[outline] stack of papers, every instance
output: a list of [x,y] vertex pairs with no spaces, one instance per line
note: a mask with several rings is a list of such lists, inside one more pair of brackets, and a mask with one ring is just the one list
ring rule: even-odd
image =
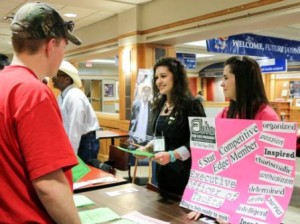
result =
[[85,181],[77,183],[73,183],[73,190],[78,189],[85,186],[92,184],[97,185],[95,184],[107,182],[111,182],[116,180],[117,179],[111,176],[107,176],[109,177],[105,177],[91,180],[87,181]]

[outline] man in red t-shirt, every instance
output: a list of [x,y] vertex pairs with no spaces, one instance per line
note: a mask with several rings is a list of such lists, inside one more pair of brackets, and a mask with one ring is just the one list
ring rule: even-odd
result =
[[73,22],[64,22],[62,18],[51,6],[41,3],[28,3],[19,9],[11,23],[12,39],[12,44],[15,52],[10,66],[6,66],[0,73],[0,171],[0,201],[1,205],[0,212],[0,223],[81,223],[72,196],[72,177],[71,168],[77,164],[77,160],[64,130],[60,113],[54,96],[47,86],[41,82],[45,76],[55,76],[63,58],[65,45],[70,41],[78,45],[82,42],[72,34]]

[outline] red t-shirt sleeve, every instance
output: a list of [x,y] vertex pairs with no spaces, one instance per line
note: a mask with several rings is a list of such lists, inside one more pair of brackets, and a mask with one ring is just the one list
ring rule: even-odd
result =
[[[45,98],[26,113],[18,123],[18,132],[20,145],[28,170],[30,181],[61,168],[68,172],[71,167],[77,164],[77,160],[68,138],[63,127],[58,107],[54,98],[46,93]],[[71,177],[68,173],[68,179]]]

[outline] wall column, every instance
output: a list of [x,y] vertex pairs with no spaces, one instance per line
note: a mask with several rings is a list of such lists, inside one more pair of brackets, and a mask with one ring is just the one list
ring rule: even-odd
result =
[[138,43],[130,44],[125,46],[119,47],[118,51],[119,61],[119,79],[120,87],[119,85],[120,97],[120,120],[130,120],[132,102],[133,100],[135,84],[139,69],[144,69],[153,68],[153,66],[158,59],[166,56],[175,57],[176,55],[175,47],[171,46],[161,45],[148,44]]

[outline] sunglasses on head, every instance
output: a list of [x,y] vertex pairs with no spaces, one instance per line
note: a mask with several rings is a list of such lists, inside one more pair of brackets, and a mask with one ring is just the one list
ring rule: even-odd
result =
[[65,29],[71,32],[73,31],[74,27],[74,22],[72,21],[66,21],[68,22],[64,22],[63,25]]
[[[69,21],[65,22],[53,25],[51,29],[49,31],[48,35],[49,37],[51,32],[52,34],[52,32],[56,34],[58,32],[53,31],[55,30],[59,27],[62,27],[64,31],[64,33],[68,31],[71,32],[73,31],[74,27],[74,22],[72,21]],[[60,30],[62,30],[61,28]]]

